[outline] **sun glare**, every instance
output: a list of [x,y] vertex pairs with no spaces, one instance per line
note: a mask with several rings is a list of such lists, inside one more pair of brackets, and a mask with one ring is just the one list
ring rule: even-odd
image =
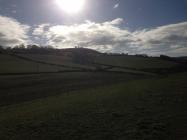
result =
[[56,4],[64,11],[67,13],[73,14],[71,13],[77,13],[81,11],[82,10],[83,10],[85,4],[85,0],[56,0]]

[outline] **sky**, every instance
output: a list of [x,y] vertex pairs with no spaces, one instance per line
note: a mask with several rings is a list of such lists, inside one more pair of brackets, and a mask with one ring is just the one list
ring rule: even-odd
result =
[[187,55],[187,0],[86,0],[82,10],[76,13],[68,13],[61,8],[57,3],[56,0],[0,0],[0,45],[6,47],[13,47],[20,44],[36,44],[46,46],[50,45],[59,48],[67,48],[76,46],[92,48],[104,52],[125,53],[134,54],[141,54],[158,55],[163,54],[173,56],[182,56]]

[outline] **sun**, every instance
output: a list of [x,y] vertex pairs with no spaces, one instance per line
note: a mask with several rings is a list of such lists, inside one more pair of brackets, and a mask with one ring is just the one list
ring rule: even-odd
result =
[[70,14],[81,12],[79,11],[83,10],[85,4],[85,0],[56,0],[56,4],[64,11],[67,13],[71,13]]

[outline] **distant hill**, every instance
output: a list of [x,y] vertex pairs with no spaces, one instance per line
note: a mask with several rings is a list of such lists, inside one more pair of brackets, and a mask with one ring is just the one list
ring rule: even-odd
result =
[[0,69],[0,73],[19,73],[36,72],[34,73],[41,72],[56,72],[79,71],[94,71],[117,72],[129,72],[139,74],[162,73],[166,73],[180,71],[184,69],[184,64],[186,64],[186,57],[176,58],[172,58],[167,56],[155,57],[149,57],[145,55],[137,55],[117,54],[113,54],[101,53],[97,51],[91,49],[83,48],[76,48],[60,49],[46,48],[33,47],[29,48],[15,48],[11,49],[1,50],[0,59],[0,63],[1,67]]
[[[91,55],[92,54],[99,54],[101,53],[97,51],[92,49],[84,48],[73,48],[59,49],[51,48],[43,47],[31,46],[33,47],[23,48],[9,48],[3,51],[17,53],[27,53],[42,54],[49,54],[62,55],[71,54],[80,53],[85,55],[87,54]],[[1,48],[0,50],[1,52]]]

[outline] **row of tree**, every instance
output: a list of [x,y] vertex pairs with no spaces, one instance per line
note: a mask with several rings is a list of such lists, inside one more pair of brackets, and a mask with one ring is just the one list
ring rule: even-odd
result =
[[[13,47],[14,48],[8,47],[6,48],[2,46],[0,46],[0,53],[6,52],[19,53],[27,53],[44,54],[64,54],[64,52],[69,53],[74,53],[76,57],[75,58],[79,57],[85,54],[85,55],[91,52],[93,54],[97,54],[98,52],[94,50],[83,48],[75,46],[74,49],[56,49],[52,46],[46,46],[30,45],[22,45],[24,44]],[[130,54],[126,53],[103,53],[103,55],[118,56],[127,56]],[[160,58],[166,60],[171,60],[171,57],[170,57],[166,55],[160,55]],[[136,54],[135,56],[147,58],[150,57],[146,54]]]

